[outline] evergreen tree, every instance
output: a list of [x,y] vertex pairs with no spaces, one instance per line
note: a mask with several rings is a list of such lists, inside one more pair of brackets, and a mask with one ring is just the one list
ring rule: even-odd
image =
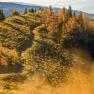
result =
[[83,22],[83,14],[81,10],[80,13],[78,20],[80,27],[80,28],[83,32],[84,29]]
[[43,8],[41,7],[37,10],[41,10],[42,12]]
[[76,16],[76,14],[74,10],[73,15],[75,18]]
[[51,15],[53,14],[53,10],[52,6],[49,6],[48,9],[48,14]]
[[24,14],[28,13],[28,9],[26,8],[24,12]]
[[13,16],[19,16],[20,15],[19,10],[18,12],[15,8],[12,13]]
[[34,9],[34,12],[38,11],[36,10],[38,9]]
[[81,22],[83,18],[83,14],[82,11],[80,11],[79,18],[79,19]]
[[69,8],[69,17],[72,17],[72,9],[70,5]]
[[35,12],[33,8],[29,9],[30,14],[31,13],[34,13]]
[[32,10],[31,12],[35,12],[35,11],[32,7],[31,11]]
[[5,15],[2,9],[0,9],[0,21],[3,21],[5,19]]
[[67,21],[71,16],[72,18],[72,9],[70,5],[69,8],[67,11]]

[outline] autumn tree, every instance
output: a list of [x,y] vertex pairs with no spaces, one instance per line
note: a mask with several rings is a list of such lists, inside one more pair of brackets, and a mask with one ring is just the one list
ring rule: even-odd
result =
[[50,7],[46,10],[45,15],[46,13],[46,25],[49,32],[49,34],[54,42],[59,43],[60,43],[61,35],[63,31],[64,30],[62,30],[65,24],[66,20],[66,12],[65,8],[64,8],[57,13],[58,12],[53,12],[53,10],[51,6],[48,6]]
[[51,6],[49,6],[49,7],[46,11],[46,15],[45,13],[46,17],[46,25],[50,33],[54,31],[55,31],[55,27],[56,17]]
[[49,6],[46,12],[46,14],[50,16],[54,13],[53,10],[52,6]]
[[62,35],[66,30],[65,27],[66,29],[65,24],[67,21],[67,13],[65,8],[62,8],[58,13],[58,39],[59,43],[60,43]]
[[59,35],[57,35],[58,29],[58,15],[55,13],[53,11],[51,7],[50,6],[47,12],[46,23],[47,28],[49,32],[49,36],[51,36],[54,41],[57,42],[57,38],[55,38]]
[[19,53],[15,50],[17,49],[12,49],[12,50],[2,47],[0,47],[0,73],[4,73],[5,71],[5,73],[12,72],[13,73],[14,72],[18,72],[20,67],[21,70],[21,65],[20,60],[21,62],[19,55]]

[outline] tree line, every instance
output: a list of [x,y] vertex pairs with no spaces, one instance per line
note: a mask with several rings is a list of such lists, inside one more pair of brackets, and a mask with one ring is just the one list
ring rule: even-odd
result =
[[[31,8],[32,9],[25,8],[24,12],[23,13],[23,14],[30,13],[34,13],[38,10],[42,10],[42,8],[37,9]],[[3,9],[0,9],[0,21],[3,21],[6,17]],[[16,9],[12,9],[11,13],[12,11],[12,16],[16,16],[23,15]]]

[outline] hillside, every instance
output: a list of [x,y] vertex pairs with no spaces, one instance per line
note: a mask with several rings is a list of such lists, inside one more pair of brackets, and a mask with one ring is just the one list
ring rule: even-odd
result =
[[[46,89],[47,87],[48,91],[54,90],[54,94],[61,94],[62,87],[64,90],[64,85],[68,89],[71,88],[71,82],[76,81],[72,84],[74,89],[76,85],[78,87],[80,82],[81,87],[85,83],[87,84],[93,77],[92,78],[92,73],[94,73],[94,21],[90,19],[81,12],[80,12],[78,16],[75,12],[73,15],[71,8],[67,9],[64,8],[59,10],[58,12],[55,12],[53,8],[50,5],[49,8],[40,10],[33,11],[29,11],[24,14],[21,14],[17,15],[17,14],[10,16],[6,18],[2,21],[0,23],[0,93],[2,94],[20,94],[20,93],[18,93],[19,89],[22,94],[26,93],[28,90],[28,94],[34,93],[35,94],[40,94],[40,92],[42,92],[41,94],[45,94],[40,90],[44,89],[45,91],[45,85],[47,84]],[[69,87],[69,88],[64,84],[68,83]],[[61,88],[58,88],[59,85],[62,85]],[[57,93],[57,89],[60,89],[59,92]],[[87,81],[87,76],[90,77]],[[70,92],[68,93],[64,93],[66,94],[70,94]],[[79,78],[83,77],[83,79]],[[46,81],[44,84],[44,80]],[[79,91],[77,88],[76,89]]]
[[[32,44],[27,44],[31,42],[32,43],[33,36],[32,31],[33,29],[42,23],[42,21],[41,16],[39,16],[35,14],[36,15],[30,14],[31,15],[27,14],[27,15],[21,16],[15,16],[7,18],[6,20],[1,23],[0,24],[0,30],[1,30],[0,34],[0,38],[3,44],[2,45],[9,48],[17,48],[23,50],[24,48],[24,46],[28,46]],[[2,32],[6,31],[5,32],[5,33]],[[4,36],[2,35],[3,33],[4,35]],[[12,46],[11,44],[12,42]],[[38,20],[35,20],[36,19]]]

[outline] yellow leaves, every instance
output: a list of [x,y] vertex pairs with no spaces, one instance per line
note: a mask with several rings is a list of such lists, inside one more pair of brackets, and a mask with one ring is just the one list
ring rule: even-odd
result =
[[58,13],[58,21],[61,22],[63,22],[61,21],[65,22],[66,16],[65,9],[61,9]]
[[3,31],[5,29],[8,30],[13,30],[13,28],[6,24],[2,22],[1,24],[0,22],[0,29],[1,27]]
[[13,49],[11,53],[11,55],[12,55],[17,58],[19,58],[18,54],[16,50],[17,49]]
[[8,64],[8,62],[9,58],[13,60],[12,63],[17,63],[19,59],[19,56],[16,50],[16,49],[11,50],[3,47],[0,47],[0,64],[4,64],[2,65]]
[[66,24],[66,28],[68,33],[69,32],[74,29],[77,25],[77,22],[75,17],[72,17]]
[[7,55],[12,55],[17,57],[18,55],[16,49],[10,50],[6,48],[2,47],[0,47],[0,52],[2,52]]
[[6,66],[7,64],[7,58],[3,56],[1,57],[0,55],[0,65],[2,65]]
[[56,14],[54,12],[52,15],[48,15],[47,13],[46,22],[45,24],[50,34],[52,34],[52,33],[57,31],[58,27],[58,18]]

